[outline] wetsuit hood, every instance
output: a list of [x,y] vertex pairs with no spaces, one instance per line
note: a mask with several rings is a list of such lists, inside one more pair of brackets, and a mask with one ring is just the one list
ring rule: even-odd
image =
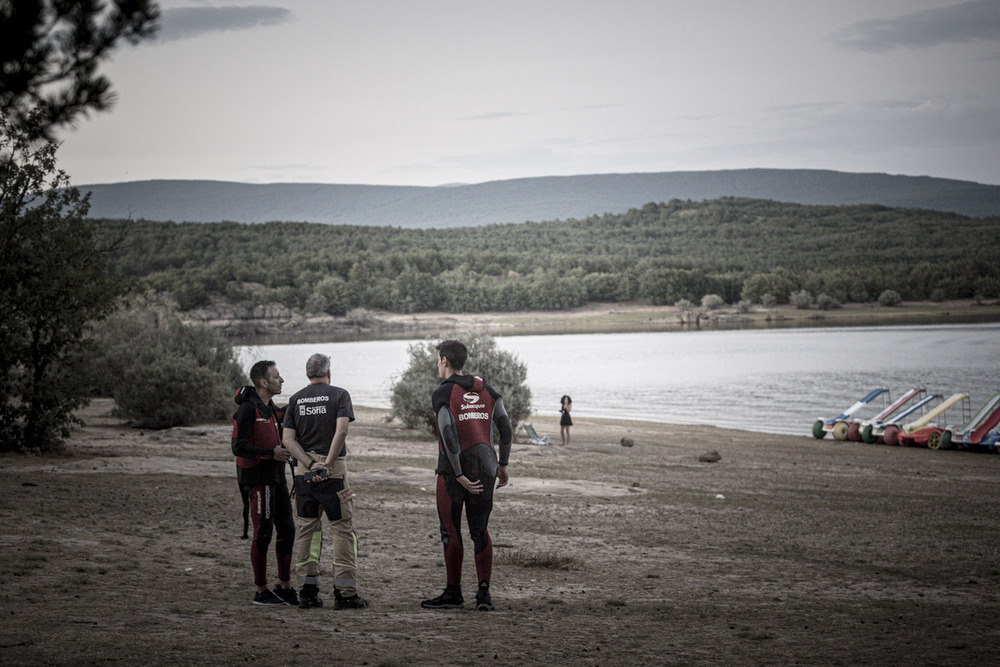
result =
[[237,389],[234,396],[234,401],[238,406],[251,398],[251,396],[256,396],[256,393],[253,386],[247,385]]
[[458,385],[466,390],[481,391],[484,386],[484,381],[482,377],[470,374],[464,375],[454,374],[441,382],[442,384],[450,382]]
[[253,386],[247,385],[236,390],[234,397],[234,402],[238,405],[248,402],[252,403],[260,414],[266,418],[270,418],[271,410],[273,403],[265,404],[257,393]]

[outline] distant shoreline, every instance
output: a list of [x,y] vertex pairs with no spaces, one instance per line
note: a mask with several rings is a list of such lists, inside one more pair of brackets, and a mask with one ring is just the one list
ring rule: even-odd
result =
[[405,314],[372,311],[361,321],[347,317],[324,317],[302,318],[284,323],[271,320],[240,321],[237,329],[227,330],[231,323],[188,320],[219,328],[236,344],[242,345],[352,341],[434,337],[476,330],[495,336],[546,335],[667,331],[932,325],[1000,322],[1000,301],[977,303],[971,300],[942,302],[908,302],[891,308],[875,304],[848,304],[832,310],[800,309],[787,305],[767,309],[757,306],[750,312],[739,312],[734,308],[724,308],[713,311],[696,310],[683,314],[676,307],[635,304],[594,304],[566,311],[534,311],[454,314],[437,312]]

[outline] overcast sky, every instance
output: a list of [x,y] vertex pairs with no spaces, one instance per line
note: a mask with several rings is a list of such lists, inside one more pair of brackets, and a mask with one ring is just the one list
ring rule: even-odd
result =
[[945,177],[1000,185],[1000,0],[755,0],[317,0],[281,0],[265,5],[225,1],[163,0],[160,35],[136,47],[121,46],[105,69],[119,98],[111,112],[91,116],[63,133],[58,162],[76,185],[152,179],[209,179],[255,183],[294,182],[435,185],[554,175],[765,168],[810,168]]

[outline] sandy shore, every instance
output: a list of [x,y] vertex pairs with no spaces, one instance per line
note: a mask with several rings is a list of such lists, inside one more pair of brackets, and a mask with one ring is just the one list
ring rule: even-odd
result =
[[381,313],[377,315],[389,329],[398,328],[431,331],[483,330],[495,335],[626,332],[713,328],[794,328],[824,326],[867,326],[1000,321],[1000,303],[978,303],[972,300],[942,302],[909,302],[896,307],[851,303],[832,310],[800,309],[787,305],[766,309],[757,305],[744,313],[733,306],[710,311],[696,310],[683,315],[675,306],[654,306],[646,304],[593,304],[565,311],[531,311],[507,313],[430,313],[402,314]]
[[408,314],[384,312],[369,312],[359,320],[354,314],[343,317],[319,316],[253,320],[204,319],[187,314],[186,322],[204,324],[218,328],[238,344],[275,344],[447,336],[470,331],[481,331],[496,336],[576,333],[615,333],[704,329],[825,327],[1000,322],[1000,302],[978,303],[972,300],[945,302],[913,302],[890,308],[872,304],[848,304],[833,310],[799,309],[787,305],[766,309],[756,305],[745,313],[734,307],[683,314],[674,306],[656,306],[636,303],[614,304],[593,304],[565,311],[543,311],[460,313],[427,312]]
[[[997,456],[837,442],[700,427],[579,418],[569,447],[516,445],[511,460],[511,486],[497,493],[491,531],[496,549],[493,613],[422,610],[418,601],[439,593],[445,580],[433,495],[434,439],[385,420],[386,412],[361,408],[349,434],[350,468],[357,500],[361,592],[373,605],[362,612],[253,607],[247,541],[240,539],[242,524],[226,421],[156,432],[131,430],[107,416],[108,402],[97,402],[84,413],[88,425],[74,433],[65,456],[0,456],[0,563],[5,587],[0,602],[0,652],[4,664],[274,664],[320,662],[342,665],[428,665],[470,662],[507,665],[992,664],[1000,652],[1000,524]],[[558,440],[557,418],[536,417],[535,428]],[[710,450],[722,456],[715,464],[698,460]],[[330,598],[330,576],[323,577],[323,596]],[[466,576],[475,571],[467,548]]]

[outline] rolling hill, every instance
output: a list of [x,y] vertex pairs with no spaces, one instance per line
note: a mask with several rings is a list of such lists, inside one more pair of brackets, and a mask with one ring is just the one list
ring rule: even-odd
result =
[[331,224],[395,226],[405,228],[447,228],[497,223],[558,220],[624,212],[651,202],[667,202],[673,199],[700,201],[729,196],[818,205],[879,204],[883,206],[953,212],[972,217],[1000,216],[1000,186],[940,178],[812,170],[750,169],[713,171],[612,174],[528,178],[439,187],[332,184],[259,184],[198,180],[157,180],[76,186],[92,193],[90,217],[185,222],[313,222]]

